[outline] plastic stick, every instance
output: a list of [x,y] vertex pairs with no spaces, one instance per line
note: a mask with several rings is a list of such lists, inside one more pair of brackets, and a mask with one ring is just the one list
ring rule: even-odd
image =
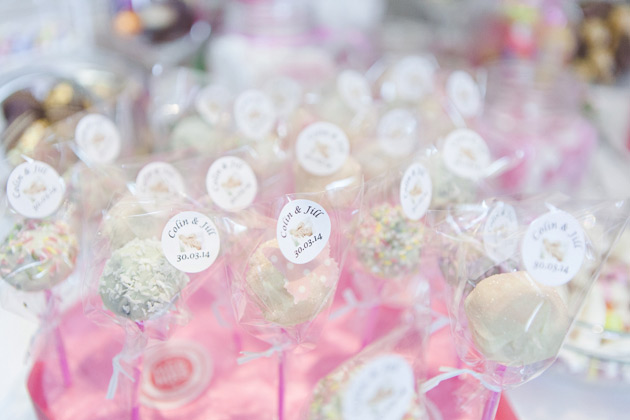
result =
[[[132,387],[132,401],[131,420],[140,420],[140,411],[139,394],[141,383],[141,369],[143,361],[142,353],[137,359],[136,365],[134,368],[134,381]],[[141,332],[144,332],[144,326],[142,322],[137,322],[136,324],[139,328]]]
[[285,351],[283,350],[279,352],[278,375],[278,420],[284,420],[284,404],[285,382]]
[[[55,326],[53,330],[53,335],[54,345],[62,376],[63,383],[66,388],[70,387],[72,383],[70,370],[67,355],[59,326],[55,323]],[[50,290],[46,290],[45,294],[48,305],[48,318],[49,318],[55,318],[56,311],[56,307],[52,293]],[[52,319],[52,323],[56,321]]]
[[[482,420],[494,420],[498,406],[501,396],[501,392],[490,391],[492,392],[489,398],[486,402],[484,407],[484,411],[482,416]],[[497,371],[498,374],[502,379],[505,372],[506,366],[500,366]]]

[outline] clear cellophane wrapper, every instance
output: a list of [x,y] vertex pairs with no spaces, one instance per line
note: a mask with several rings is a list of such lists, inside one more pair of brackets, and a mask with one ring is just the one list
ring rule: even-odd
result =
[[[109,166],[109,171],[99,171],[92,175],[109,176],[111,170],[120,177],[119,188],[108,191],[107,205],[89,218],[83,218],[86,225],[85,239],[91,246],[86,252],[83,268],[83,305],[86,315],[102,329],[117,325],[125,331],[122,350],[113,360],[114,368],[107,397],[112,398],[118,393],[125,401],[131,398],[131,410],[138,406],[136,385],[117,392],[120,372],[132,371],[136,382],[144,351],[154,344],[168,339],[177,327],[188,323],[192,315],[185,302],[205,282],[224,282],[225,274],[224,255],[229,245],[223,217],[196,201],[198,191],[187,182],[181,183],[172,180],[183,176],[185,167],[193,168],[190,161],[170,156],[170,162],[165,162],[168,156],[151,156],[143,162],[119,163]],[[176,252],[177,261],[214,258],[210,265],[190,270],[176,265],[168,252]],[[198,223],[192,220],[199,220],[198,227],[207,222],[214,238],[195,231],[180,230],[185,226]],[[177,251],[169,251],[164,234],[167,230],[177,245]],[[146,177],[138,174],[148,167],[156,164]],[[178,217],[187,221],[183,224],[177,223]],[[184,212],[196,212],[192,216]]]
[[[504,388],[519,385],[541,374],[555,359],[566,335],[611,248],[627,221],[627,203],[620,201],[589,201],[573,200],[563,196],[537,196],[519,201],[508,199],[489,199],[477,204],[455,206],[443,214],[434,213],[426,216],[435,221],[435,251],[444,279],[449,286],[450,303],[449,312],[456,345],[460,358],[473,369],[483,373],[488,383]],[[584,260],[568,260],[570,243],[557,237],[544,237],[540,242],[540,251],[524,240],[538,230],[528,231],[530,224],[540,221],[542,216],[559,216],[566,220],[570,217],[574,218],[584,232]],[[537,281],[526,268],[526,260],[531,260],[532,252],[548,265],[564,270],[562,262],[565,257],[567,265],[573,264],[577,272],[567,283],[558,285],[549,282],[538,273]],[[558,223],[549,230],[564,226],[569,231],[575,227],[570,220],[566,224]],[[535,237],[543,238],[546,231],[540,229]]]
[[[343,207],[333,205],[325,193],[284,195],[265,203],[260,203],[234,215],[232,219],[232,237],[235,242],[230,245],[229,277],[232,293],[232,302],[238,323],[248,332],[273,345],[288,349],[295,347],[306,349],[313,348],[327,316],[356,226],[363,191],[362,187],[346,189],[345,194],[355,198]],[[307,263],[293,263],[284,256],[277,238],[277,226],[280,222],[279,217],[284,207],[295,200],[308,200],[324,210],[330,219],[330,237],[316,257]],[[323,238],[317,227],[304,234],[312,226],[302,226],[295,217],[289,224],[287,230],[291,234],[293,252],[308,248],[307,242],[312,244],[316,237]]]
[[[401,200],[401,188],[420,189],[426,188],[415,179],[413,186],[401,186],[405,172],[413,163],[423,165],[425,176],[429,176],[425,158],[407,159],[405,163],[391,169],[366,183],[361,217],[351,250],[350,273],[353,288],[364,303],[371,302],[372,306],[387,305],[406,307],[413,305],[422,282],[426,281],[422,275],[422,250],[428,237],[428,232],[422,216],[412,219]],[[431,190],[413,191],[412,205],[423,206],[422,201],[430,201]]]
[[[403,312],[397,320],[397,324],[389,329],[382,329],[375,340],[356,354],[351,356],[338,365],[329,367],[321,366],[317,372],[319,379],[312,389],[310,398],[302,410],[302,419],[323,420],[343,418],[386,418],[390,415],[394,418],[415,419],[440,418],[431,416],[435,409],[422,392],[421,385],[426,379],[427,372],[426,355],[428,341],[430,317],[428,310],[428,293],[417,298],[416,305]],[[382,320],[389,317],[397,318],[390,314]]]
[[[191,149],[196,153],[217,153],[235,147],[233,110],[234,94],[224,87],[212,83],[212,78],[208,74],[188,68],[176,67],[152,78],[150,86],[151,94],[150,108],[152,117],[150,123],[156,138],[156,150],[182,150]],[[204,104],[203,90],[208,87],[215,90]]]
[[[87,314],[107,324],[114,322],[149,331],[154,327],[156,336],[168,336],[169,324],[184,322],[188,314],[183,309],[185,298],[198,287],[198,282],[211,277],[213,272],[222,270],[222,249],[214,263],[207,269],[193,274],[180,271],[167,262],[160,242],[165,225],[173,216],[186,211],[194,211],[208,217],[216,227],[222,242],[225,238],[221,233],[224,223],[221,217],[200,203],[200,191],[194,184],[196,180],[188,178],[185,169],[191,170],[201,167],[200,162],[171,155],[155,155],[139,161],[121,162],[101,168],[91,176],[108,178],[116,178],[115,187],[105,192],[104,206],[93,213],[91,218],[83,218],[86,225],[86,241],[91,244],[84,269],[84,306]],[[146,256],[154,254],[151,259],[168,273],[165,277],[180,277],[173,286],[179,288],[179,292],[173,294],[170,304],[162,301],[165,311],[156,310],[155,316],[150,315],[151,310],[136,319],[133,310],[130,318],[104,309],[99,294],[99,288],[106,263],[115,253],[124,258],[125,253],[120,250],[129,246],[133,241],[136,245],[135,251]],[[156,164],[167,166],[166,176],[157,171],[153,178],[138,176],[147,166]],[[187,180],[183,183],[172,182],[171,176]],[[89,194],[81,194],[86,199],[90,199]],[[91,187],[84,184],[84,191]],[[126,263],[121,261],[123,270]],[[91,205],[87,202],[84,207]]]
[[[33,316],[51,322],[62,307],[76,300],[76,284],[69,280],[78,263],[81,238],[81,223],[77,204],[72,199],[72,186],[62,178],[65,163],[77,159],[67,143],[57,143],[45,151],[38,148],[35,154],[41,161],[22,155],[3,160],[2,165],[8,170],[3,177],[4,192],[0,204],[0,216],[3,220],[0,232],[0,281],[0,300],[4,308],[28,317]],[[17,200],[30,207],[31,217],[21,213],[14,207],[10,199],[19,196]],[[19,166],[28,163],[36,165],[39,172],[32,166],[17,170],[21,175],[17,177],[10,174]],[[57,202],[57,206],[49,207],[50,202]]]

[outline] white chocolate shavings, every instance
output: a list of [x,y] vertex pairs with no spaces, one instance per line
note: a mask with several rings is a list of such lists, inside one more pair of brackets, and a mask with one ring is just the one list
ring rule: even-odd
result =
[[163,314],[171,305],[188,281],[188,277],[170,264],[163,255],[160,242],[152,239],[140,239],[136,238],[114,252],[106,264],[99,285],[99,292],[106,307],[115,313],[135,321],[147,320]]

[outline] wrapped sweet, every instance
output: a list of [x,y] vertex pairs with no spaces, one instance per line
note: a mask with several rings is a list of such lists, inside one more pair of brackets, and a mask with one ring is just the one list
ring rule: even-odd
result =
[[[355,158],[349,156],[339,170],[330,175],[316,176],[305,170],[301,165],[297,165],[295,172],[295,185],[296,191],[305,193],[325,191],[331,189],[357,186],[361,183],[362,168]],[[344,202],[344,197],[331,190],[330,195],[332,201],[340,204]]]
[[35,151],[44,147],[52,147],[51,140],[44,141],[49,133],[57,133],[59,138],[66,139],[70,137],[73,130],[73,124],[64,121],[72,116],[88,108],[92,102],[88,93],[72,81],[56,79],[51,84],[50,89],[44,97],[36,97],[30,89],[24,89],[15,92],[2,101],[2,110],[7,124],[2,136],[3,149],[14,165],[19,164],[22,155],[34,157]]
[[26,219],[16,224],[10,231],[0,246],[0,276],[6,281],[17,289],[31,292],[49,289],[67,278],[74,271],[78,250],[78,243],[76,234],[69,224],[61,220],[44,220]]
[[499,387],[515,386],[531,379],[549,367],[556,357],[573,321],[582,305],[584,298],[627,216],[623,203],[610,201],[593,203],[553,196],[545,198],[538,197],[511,204],[496,200],[490,207],[487,200],[480,205],[462,205],[450,209],[446,218],[437,224],[441,253],[446,260],[441,269],[450,286],[451,318],[457,350],[463,361],[472,366],[483,366],[484,372]]
[[431,176],[433,187],[433,191],[431,207],[437,209],[442,209],[454,204],[458,204],[472,202],[477,194],[478,182],[472,179],[463,177],[456,174],[445,164],[442,153],[438,152],[430,157],[427,163]]
[[230,136],[219,128],[211,126],[208,122],[198,115],[189,115],[178,121],[174,126],[171,132],[169,140],[170,146],[173,150],[179,150],[192,149],[200,153],[213,154],[233,147],[235,143],[234,138]]
[[542,361],[556,356],[567,332],[570,320],[567,306],[560,294],[555,288],[536,283],[526,271],[492,275],[482,280],[465,299],[465,310],[475,344],[487,359],[506,365],[526,365]]
[[358,258],[368,271],[380,277],[387,278],[396,278],[414,271],[420,263],[420,246],[423,235],[422,225],[408,219],[405,215],[401,206],[384,203],[370,210],[368,215],[362,220],[355,238],[355,245]]
[[353,144],[360,142],[374,127],[376,112],[369,82],[361,73],[353,70],[344,70],[338,74],[334,84],[324,89],[315,111],[319,119],[333,123],[343,128]]
[[106,307],[116,314],[130,319],[134,321],[145,321],[159,316],[168,310],[188,282],[188,277],[168,262],[163,253],[161,243],[156,240],[135,238],[120,248],[114,251],[105,265],[99,284],[99,292]]
[[100,231],[110,242],[111,249],[116,249],[121,247],[135,238],[146,239],[159,237],[165,222],[168,220],[168,214],[158,211],[150,212],[142,205],[143,200],[133,195],[127,193],[112,205],[112,207],[104,215]]
[[[343,394],[350,390],[368,383],[363,382],[365,373],[361,374],[366,366],[359,365],[351,369],[337,369],[319,381],[314,391],[308,417],[309,420],[340,420],[360,417],[348,417],[344,414],[354,409],[350,400]],[[411,378],[403,371],[402,377],[397,377],[396,391],[403,391],[399,394],[393,395],[395,391],[391,388],[392,384],[381,384],[383,388],[375,390],[371,389],[364,412],[370,411],[370,418],[378,418],[384,415],[403,420],[422,420],[427,418],[427,413],[418,396],[413,393],[413,383],[409,381]],[[405,361],[392,355],[380,358],[375,358],[374,362],[388,363],[401,369],[397,365],[405,366]]]
[[[430,404],[425,398],[420,388],[424,378],[423,358],[425,357],[428,320],[424,310],[419,303],[415,310],[407,311],[399,318],[396,327],[384,327],[380,336],[351,358],[346,360],[320,379],[314,388],[305,418],[312,420],[367,419],[373,420],[388,418],[404,420],[417,420],[429,418],[428,411]],[[427,302],[428,294],[419,298],[418,302]]]
[[297,162],[294,167],[295,175],[295,187],[297,192],[318,192],[327,191],[329,199],[336,205],[342,206],[350,202],[348,197],[334,190],[342,188],[352,188],[358,186],[362,180],[361,166],[353,157],[349,156],[350,148],[348,139],[344,131],[336,125],[326,122],[316,122],[306,127],[300,134],[296,143],[295,152],[297,156]]
[[434,57],[424,56],[409,55],[386,63],[385,71],[381,74],[377,83],[380,95],[386,102],[399,104],[416,105],[434,90],[435,74],[438,67]]
[[311,320],[329,304],[332,291],[339,275],[339,268],[334,259],[330,258],[328,247],[321,252],[314,261],[306,266],[296,265],[291,262],[287,262],[280,252],[278,242],[274,239],[261,244],[251,256],[248,261],[248,267],[245,280],[266,320],[284,326],[293,326]]

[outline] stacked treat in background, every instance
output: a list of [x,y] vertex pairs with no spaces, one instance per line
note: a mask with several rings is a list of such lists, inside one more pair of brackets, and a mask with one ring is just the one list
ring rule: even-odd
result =
[[[214,73],[172,64],[161,56],[188,41],[197,48],[207,36],[199,22],[214,22],[196,2],[170,1],[135,9],[121,6],[103,18],[123,40],[155,48],[136,60],[153,71],[149,74],[126,62],[64,61],[64,65],[42,65],[4,75],[0,89],[2,109],[2,230],[0,234],[0,301],[4,307],[41,320],[28,387],[40,419],[190,419],[194,418],[387,419],[494,418],[501,391],[537,377],[554,362],[567,336],[566,360],[576,369],[588,363],[567,351],[577,348],[613,352],[623,348],[629,327],[624,239],[613,248],[630,215],[627,201],[602,199],[590,201],[556,194],[575,192],[588,175],[589,158],[597,143],[597,132],[581,112],[585,101],[581,82],[545,61],[505,61],[482,67],[435,52],[380,50],[376,35],[364,28],[319,27],[310,21],[281,19],[260,3],[240,2],[228,17],[279,23],[274,33],[254,27],[240,35],[248,42],[259,42],[283,58],[275,63],[260,63],[244,76],[240,63],[220,62],[230,31],[209,48]],[[570,328],[577,317],[576,326],[595,324],[622,337],[617,344]],[[304,10],[294,5],[292,16],[304,18]]]

